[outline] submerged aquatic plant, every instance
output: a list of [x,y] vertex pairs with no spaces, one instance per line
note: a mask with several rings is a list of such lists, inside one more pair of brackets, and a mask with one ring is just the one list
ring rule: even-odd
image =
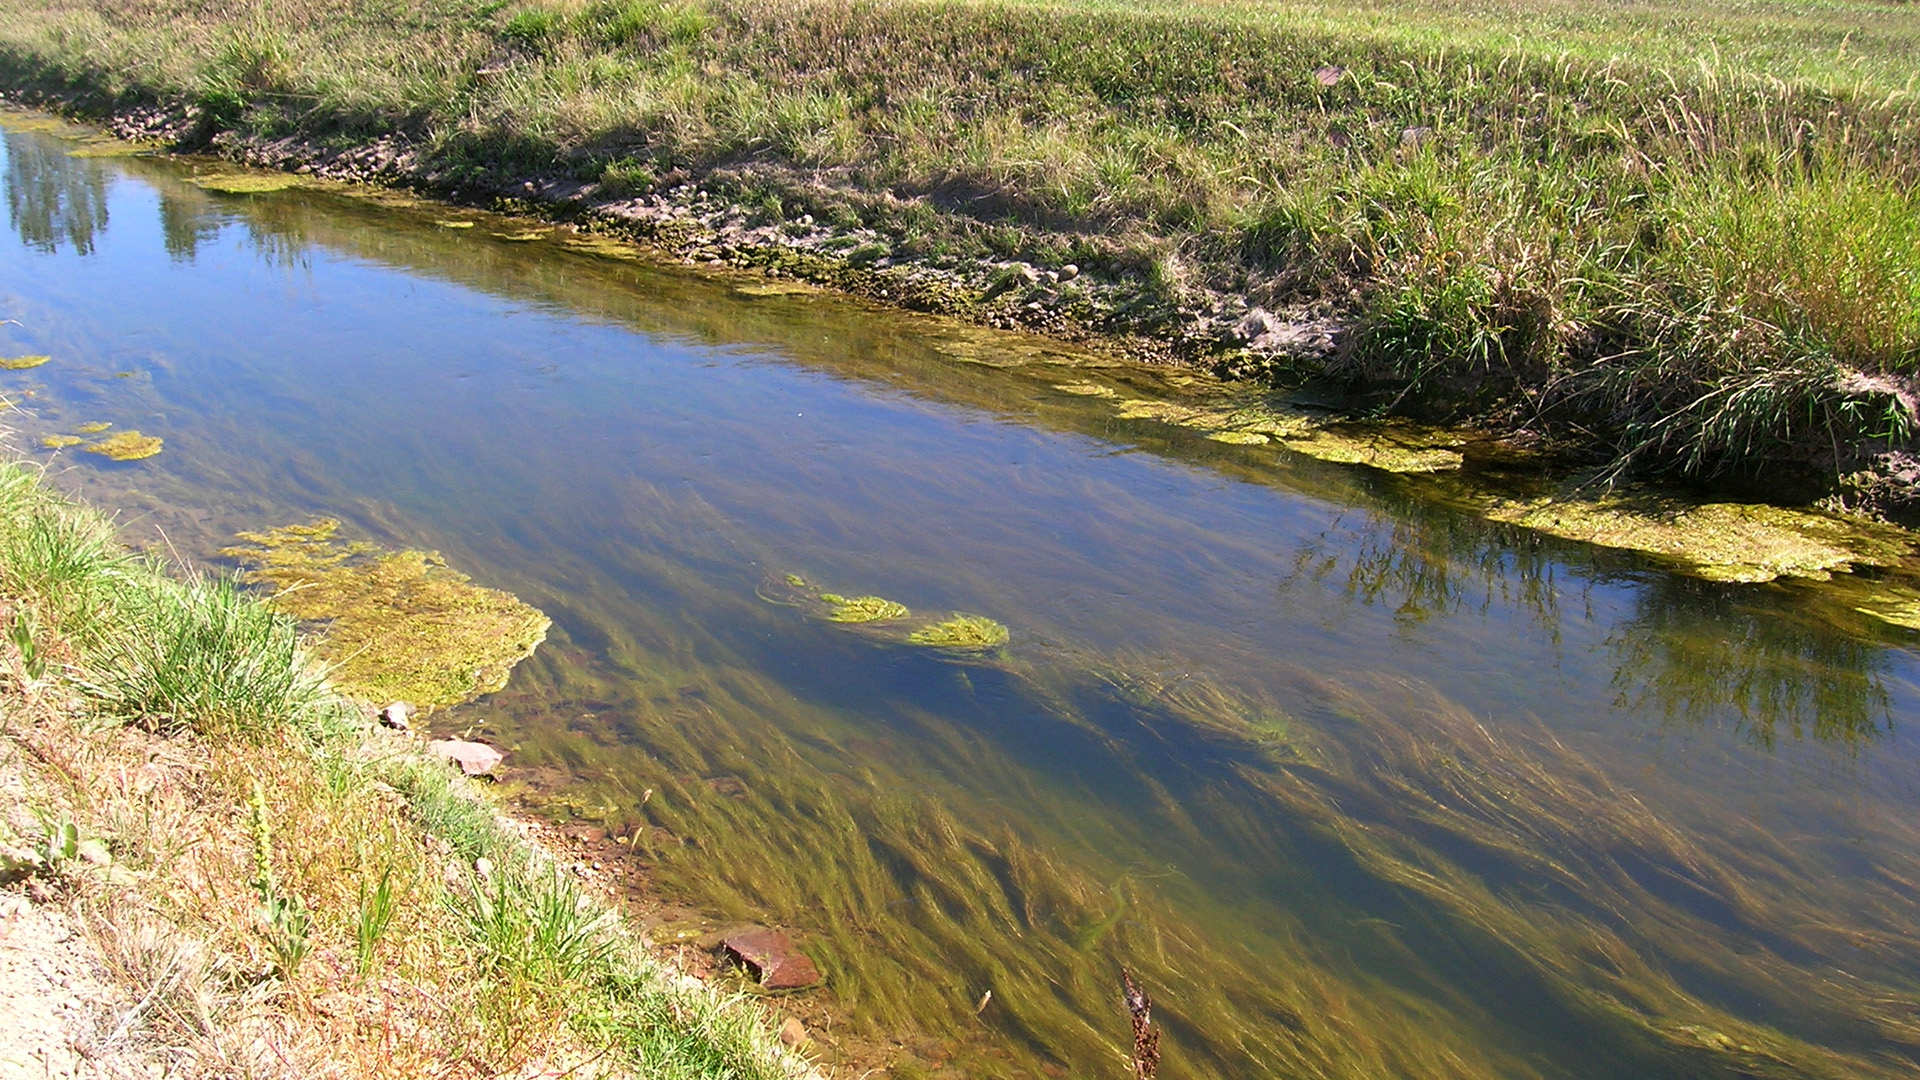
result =
[[907,606],[876,596],[865,596],[850,598],[830,593],[821,593],[819,599],[832,606],[827,616],[830,621],[848,623],[864,623],[907,618],[911,613]]
[[945,620],[925,626],[912,632],[908,639],[911,644],[928,647],[958,650],[984,650],[1004,645],[1009,639],[1009,632],[1003,624],[982,616],[963,613],[957,613]]
[[1118,395],[1113,389],[1099,384],[1084,382],[1054,384],[1053,389],[1076,396],[1104,398],[1114,398]]
[[382,549],[369,544],[337,542],[338,521],[330,519],[238,535],[246,543],[222,551],[248,568],[242,580],[275,587],[270,606],[321,628],[318,652],[332,663],[331,678],[349,692],[371,698],[404,700],[423,705],[451,705],[502,689],[514,665],[532,653],[545,638],[551,620],[509,593],[476,585],[435,552]]
[[51,357],[47,355],[35,354],[0,358],[0,369],[11,370],[24,370],[38,367],[49,362]]
[[52,434],[41,438],[41,445],[53,449],[60,449],[80,444],[85,441],[78,436],[63,434]]
[[101,455],[115,461],[133,461],[153,457],[163,450],[163,441],[160,437],[146,436],[133,429],[127,429],[85,446],[87,452]]
[[250,194],[274,192],[303,185],[302,178],[289,174],[220,174],[195,178],[192,182],[206,190],[226,194]]
[[97,434],[108,430],[113,427],[113,422],[97,421],[77,425],[74,430],[81,435]]

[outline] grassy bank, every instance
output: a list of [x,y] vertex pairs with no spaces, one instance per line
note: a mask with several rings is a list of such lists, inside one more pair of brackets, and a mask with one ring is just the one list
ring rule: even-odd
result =
[[313,673],[289,621],[223,584],[180,579],[120,547],[107,520],[52,493],[28,467],[0,465],[0,596],[5,610],[0,662],[0,822],[6,883],[77,924],[131,1007],[101,1018],[89,1054],[162,1067],[168,1075],[776,1078],[796,1075],[800,1064],[777,1049],[756,1009],[725,1003],[658,966],[621,927],[448,770],[401,736],[373,731]]
[[[1551,432],[1630,467],[1709,475],[1788,463],[1837,476],[1913,441],[1920,348],[1920,130],[1910,58],[1920,47],[1920,9],[1905,3],[1571,5],[1535,0],[1494,9],[1437,2],[1030,3],[1023,0],[671,0],[269,0],[245,5],[166,0],[27,0],[0,17],[0,78],[106,111],[154,101],[188,106],[204,140],[223,133],[348,147],[395,135],[420,152],[417,176],[443,189],[513,192],[525,176],[571,175],[604,201],[699,184],[766,224],[873,232],[842,253],[867,264],[1001,268],[967,303],[1034,322],[1055,311],[1100,332],[1193,336],[1191,353],[1245,374],[1359,390],[1369,409],[1490,420],[1506,429]],[[1332,348],[1302,344],[1296,326],[1339,326]],[[1071,272],[1034,279],[1012,263]]]

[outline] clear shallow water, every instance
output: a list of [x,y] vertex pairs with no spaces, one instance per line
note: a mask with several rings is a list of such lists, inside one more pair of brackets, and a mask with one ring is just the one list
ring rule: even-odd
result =
[[[830,976],[831,997],[783,1004],[868,1046],[896,1037],[895,1074],[1122,1076],[1126,1033],[1115,969],[1128,964],[1155,994],[1169,1077],[1486,1077],[1905,1076],[1920,1068],[1920,928],[1914,635],[1857,615],[1841,584],[1720,587],[1455,513],[1449,478],[1402,478],[1206,440],[1055,388],[1091,379],[1147,396],[1199,394],[1206,387],[1038,342],[569,250],[495,219],[305,190],[229,197],[200,190],[175,163],[68,157],[72,143],[20,130],[5,137],[10,232],[0,243],[0,354],[50,353],[52,364],[0,377],[19,405],[17,444],[52,462],[58,481],[120,510],[130,537],[209,562],[234,531],[329,515],[381,543],[426,547],[550,613],[556,632],[504,692],[435,720],[510,745],[517,793],[627,836],[665,894],[709,920],[754,919],[792,927]],[[961,662],[839,627],[780,602],[787,573],[845,595],[878,593],[925,614],[974,611],[1008,624],[1013,643],[992,660]],[[39,436],[97,420],[165,438],[161,456],[129,465],[38,449]]]

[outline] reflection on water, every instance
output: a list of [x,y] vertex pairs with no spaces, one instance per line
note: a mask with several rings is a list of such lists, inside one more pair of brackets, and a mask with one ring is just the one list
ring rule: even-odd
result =
[[1893,729],[1893,703],[1884,679],[1890,662],[1883,647],[1753,602],[1744,595],[1689,578],[1665,577],[1651,580],[1637,595],[1634,615],[1617,625],[1607,645],[1619,664],[1615,680],[1623,704],[1637,712],[1657,707],[1667,718],[1709,723],[1735,709],[1741,725],[1755,742],[1771,748],[1781,739],[1811,738],[1850,746],[1879,736]]
[[10,224],[27,247],[47,254],[58,251],[64,241],[81,255],[92,253],[95,237],[108,223],[107,166],[70,158],[59,144],[43,138],[9,132],[4,134],[6,149],[5,185]]
[[[94,184],[115,230],[51,249],[26,227],[0,262],[0,300],[22,312],[47,365],[26,435],[104,419],[166,437],[168,454],[132,467],[87,461],[59,475],[122,510],[129,532],[207,558],[236,531],[326,515],[377,541],[427,549],[554,616],[552,636],[503,691],[433,721],[511,745],[509,794],[620,837],[666,895],[700,913],[660,929],[667,937],[742,918],[792,926],[829,976],[831,996],[781,1002],[843,1032],[900,1039],[893,1076],[1119,1076],[1128,1032],[1114,973],[1125,963],[1154,993],[1170,1078],[1904,1076],[1920,1065],[1920,819],[1911,811],[1920,760],[1894,720],[1919,705],[1910,636],[1864,627],[1840,589],[1715,587],[1456,512],[1445,478],[1389,477],[1201,437],[1058,390],[1086,372],[1142,397],[1205,395],[1204,378],[1123,367],[1057,345],[668,272],[546,243],[512,243],[336,193],[223,196],[194,188],[167,162],[64,162],[53,139],[9,134],[8,184]],[[1006,648],[977,656],[938,654],[778,601],[788,573],[827,593],[887,596],[926,618],[977,611],[1012,629]]]

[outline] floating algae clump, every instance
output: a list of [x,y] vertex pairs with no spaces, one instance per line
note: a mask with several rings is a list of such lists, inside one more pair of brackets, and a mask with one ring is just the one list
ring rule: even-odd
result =
[[957,613],[946,620],[928,625],[912,632],[908,639],[911,644],[937,648],[963,650],[985,650],[1005,644],[1009,639],[1009,632],[1005,626],[991,619],[971,614]]
[[195,178],[192,182],[205,190],[227,194],[250,194],[274,192],[302,185],[303,181],[298,177],[288,174],[223,174]]
[[1675,563],[1682,571],[1714,581],[1756,583],[1787,576],[1823,580],[1854,565],[1891,566],[1908,553],[1909,545],[1885,531],[1809,513],[1762,505],[1690,502],[1669,496],[1626,494],[1591,499],[1560,497],[1521,502],[1498,501],[1488,509],[1486,517],[1568,539],[1648,554]]
[[832,606],[827,616],[830,621],[848,623],[862,623],[905,618],[912,613],[904,605],[876,596],[867,596],[850,598],[830,593],[822,593],[819,599]]
[[108,430],[114,425],[110,422],[100,421],[77,425],[74,430],[79,434],[86,435],[97,434]]
[[51,357],[47,355],[25,355],[0,359],[0,369],[13,370],[24,370],[38,367],[49,362]]
[[48,448],[58,449],[81,444],[84,440],[78,436],[62,434],[44,436],[41,441],[42,445]]
[[[1358,464],[1395,473],[1422,473],[1459,469],[1464,461],[1457,437],[1442,432],[1401,425],[1327,425],[1325,421],[1296,406],[1285,403],[1242,398],[1195,404],[1146,399],[1125,399],[1116,401],[1118,419],[1157,421],[1191,429],[1212,440],[1229,444],[1258,445],[1275,440],[1296,453],[1340,464]],[[1072,393],[1083,393],[1069,383],[1055,388]]]
[[401,699],[420,705],[452,705],[501,689],[515,664],[531,654],[545,638],[551,620],[509,593],[476,585],[433,552],[384,550],[368,544],[337,542],[338,521],[323,520],[238,536],[249,543],[223,551],[247,568],[242,580],[276,588],[269,605],[320,629],[319,654],[332,663],[331,679],[350,693],[378,700]]
[[1359,464],[1393,473],[1422,473],[1459,469],[1465,459],[1457,449],[1399,438],[1385,432],[1367,432],[1351,433],[1327,429],[1320,429],[1281,439],[1282,444],[1291,450],[1325,461],[1346,464]]
[[85,446],[88,452],[98,454],[115,461],[132,461],[153,457],[163,450],[162,438],[142,435],[138,430],[127,429]]

